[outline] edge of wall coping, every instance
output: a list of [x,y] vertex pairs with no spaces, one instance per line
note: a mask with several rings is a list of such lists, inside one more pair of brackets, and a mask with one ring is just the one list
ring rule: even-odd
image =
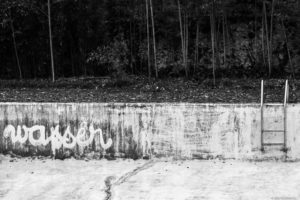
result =
[[[151,106],[155,105],[162,106],[166,105],[177,106],[187,106],[185,105],[192,106],[252,106],[254,107],[261,106],[260,103],[200,103],[180,102],[165,102],[161,103],[157,102],[137,102],[133,103],[119,102],[71,102],[0,102],[0,106],[3,105],[27,105],[25,106],[32,105],[49,105],[53,104],[60,105],[95,105],[114,106],[112,105],[118,106],[122,106],[126,105],[133,106],[140,105]],[[283,106],[283,104],[281,103],[265,103],[264,106]],[[300,105],[300,103],[295,103],[286,105],[291,106]]]

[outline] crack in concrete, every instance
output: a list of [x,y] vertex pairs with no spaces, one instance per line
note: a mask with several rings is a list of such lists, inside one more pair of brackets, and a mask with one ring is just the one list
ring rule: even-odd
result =
[[112,183],[112,182],[115,178],[114,176],[110,176],[105,179],[105,184],[106,188],[105,191],[106,195],[105,200],[110,200],[112,195],[111,191]]
[[150,161],[146,163],[140,167],[138,167],[132,171],[127,173],[119,178],[118,181],[117,181],[112,185],[120,185],[128,180],[128,179],[142,171],[148,169],[154,165],[155,163],[152,161]]
[[149,161],[143,165],[127,173],[119,178],[116,182],[112,183],[112,181],[117,177],[113,176],[110,176],[105,179],[105,183],[106,187],[105,191],[106,195],[105,200],[112,200],[113,193],[112,195],[113,186],[117,186],[122,184],[126,182],[126,181],[140,172],[144,170],[148,169],[154,165],[156,163],[153,161]]

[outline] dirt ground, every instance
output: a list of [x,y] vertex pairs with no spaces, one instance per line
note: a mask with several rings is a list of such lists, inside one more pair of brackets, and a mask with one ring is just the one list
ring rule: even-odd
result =
[[[127,103],[132,102],[180,102],[203,103],[260,103],[260,88],[261,80],[257,79],[227,79],[217,80],[215,87],[212,80],[204,80],[200,81],[192,80],[187,80],[183,78],[153,79],[149,81],[147,77],[131,77],[125,80],[117,80],[98,78],[72,79],[62,79],[58,80],[54,83],[48,80],[25,80],[21,81],[13,80],[0,80],[0,102],[111,102],[123,102]],[[265,96],[266,102],[278,103],[283,101],[285,80],[273,79],[266,81]],[[300,81],[296,81],[291,82],[290,95],[290,101],[293,102],[300,100],[300,94],[297,88],[300,88]]]
[[283,200],[293,200],[300,199],[300,162],[252,162],[212,160],[201,161],[201,160],[184,161],[168,160],[116,160],[112,161],[102,160],[92,160],[88,161],[71,159],[63,161],[59,160],[26,158],[18,159],[0,155],[0,199],[7,200],[42,200],[46,199],[53,200],[63,199],[94,200],[120,200],[124,199],[133,200],[139,200],[141,199],[154,200],[158,199],[167,200],[221,199],[240,200],[240,199]]

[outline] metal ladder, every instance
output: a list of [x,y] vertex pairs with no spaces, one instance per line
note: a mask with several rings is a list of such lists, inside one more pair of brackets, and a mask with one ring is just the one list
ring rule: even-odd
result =
[[[283,130],[268,130],[264,129],[264,80],[262,80],[261,83],[261,108],[260,106],[261,114],[261,150],[264,151],[266,146],[283,146],[282,151],[286,152],[287,150],[286,142],[287,142],[286,132],[287,124],[286,119],[287,111],[287,106],[289,94],[289,91],[288,80],[286,80],[285,85],[285,90],[283,106]],[[265,143],[264,140],[264,133],[283,133],[283,143]]]

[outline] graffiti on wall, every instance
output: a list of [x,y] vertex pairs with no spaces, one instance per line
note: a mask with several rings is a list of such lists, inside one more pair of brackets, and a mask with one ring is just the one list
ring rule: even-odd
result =
[[[49,144],[51,141],[51,148],[54,155],[55,151],[63,147],[64,148],[72,149],[77,145],[81,147],[86,147],[92,143],[96,134],[99,134],[100,138],[100,143],[101,147],[105,150],[111,147],[112,143],[112,139],[110,137],[105,144],[104,140],[103,135],[101,128],[95,130],[93,125],[88,126],[86,122],[81,123],[76,136],[70,131],[71,129],[69,125],[62,135],[59,130],[59,125],[50,128],[51,135],[50,136],[46,133],[45,126],[41,125],[35,125],[31,127],[22,126],[18,125],[16,130],[13,125],[7,125],[4,130],[3,134],[6,139],[10,137],[12,142],[14,143],[18,142],[22,144],[26,143],[28,140],[30,144],[34,146],[45,145]],[[33,137],[35,133],[36,137]]]

